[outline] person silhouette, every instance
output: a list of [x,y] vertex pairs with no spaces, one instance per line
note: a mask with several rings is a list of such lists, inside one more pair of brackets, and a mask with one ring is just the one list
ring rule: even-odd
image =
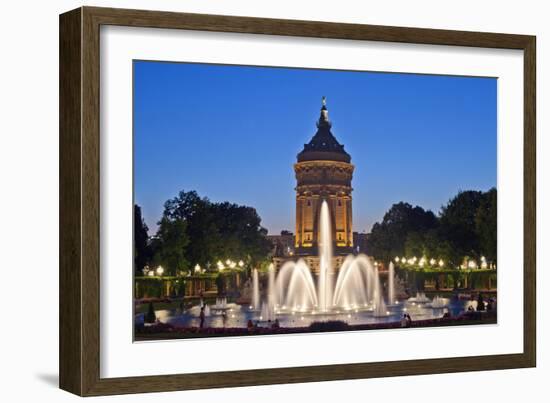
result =
[[204,326],[205,320],[205,306],[202,306],[201,308],[199,318],[200,316],[200,328],[201,330]]
[[222,325],[225,329],[226,326],[227,320],[227,314],[224,310],[222,313]]

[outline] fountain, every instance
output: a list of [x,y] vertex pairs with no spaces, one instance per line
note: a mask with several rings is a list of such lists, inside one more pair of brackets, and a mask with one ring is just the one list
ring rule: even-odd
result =
[[223,311],[228,309],[227,304],[227,298],[225,297],[217,297],[216,300],[216,304],[210,308],[212,309],[210,310],[219,311]]
[[275,311],[276,303],[275,277],[275,268],[273,264],[270,264],[268,270],[268,280],[267,301],[268,307],[271,313]]
[[285,263],[280,270],[275,281],[275,302],[281,310],[298,311],[310,311],[318,307],[318,300],[312,275],[309,268],[303,259],[299,259],[296,263],[291,261]]
[[[218,298],[212,307],[206,306],[205,315],[218,315],[227,309],[231,314],[229,319],[235,319],[235,325],[240,326],[248,320],[254,320],[265,323],[277,319],[284,322],[286,326],[305,326],[303,324],[342,318],[352,323],[375,323],[396,320],[402,315],[402,310],[397,308],[402,306],[404,311],[414,311],[416,317],[430,317],[441,314],[441,310],[449,305],[449,299],[435,297],[433,301],[420,291],[403,305],[397,301],[398,295],[397,286],[401,283],[396,279],[394,263],[390,263],[388,267],[387,302],[382,287],[378,270],[371,258],[363,254],[346,256],[336,276],[334,275],[331,232],[331,218],[327,202],[323,200],[319,220],[320,233],[319,250],[319,271],[316,277],[303,258],[285,262],[277,273],[273,264],[268,267],[267,276],[267,286],[263,293],[260,292],[259,272],[255,268],[252,273],[252,300],[248,310],[241,312],[238,305],[230,304],[223,298]],[[197,316],[198,312],[193,311],[190,315]]]
[[396,300],[395,297],[395,276],[394,272],[395,270],[393,261],[389,263],[388,274],[388,304],[392,305],[398,302]]
[[267,308],[274,307],[274,312],[297,312],[315,314],[337,314],[341,311],[373,311],[375,316],[384,316],[388,314],[387,307],[382,294],[378,271],[374,266],[370,258],[362,254],[357,256],[347,255],[340,269],[334,286],[333,287],[332,245],[329,208],[325,200],[321,205],[320,224],[321,239],[319,245],[319,257],[320,263],[317,287],[310,269],[304,260],[300,258],[297,262],[289,261],[283,264],[276,277],[273,269],[270,265]]
[[407,300],[409,303],[426,304],[431,302],[431,300],[426,296],[424,292],[417,292],[415,297],[411,297]]
[[319,309],[321,312],[325,312],[332,308],[332,272],[331,268],[332,258],[332,244],[330,222],[330,215],[328,205],[326,201],[323,201],[320,214],[320,230],[321,238],[319,244],[319,250],[320,266],[318,286],[318,295]]
[[449,299],[441,297],[442,296],[436,295],[433,299],[431,305],[432,308],[437,309],[441,309],[447,307],[449,303]]
[[373,297],[374,309],[374,315],[377,317],[387,316],[389,314],[381,292],[380,282],[379,277],[378,268],[375,267],[374,272],[374,293]]
[[262,303],[262,305],[259,319],[263,321],[271,321],[275,319],[275,313],[273,309],[266,303]]
[[256,311],[260,310],[260,301],[259,284],[259,280],[258,273],[257,269],[253,269],[253,285],[252,302],[252,306],[251,304],[252,309]]
[[333,301],[334,306],[347,307],[349,308],[364,307],[370,303],[371,299],[368,295],[364,279],[368,282],[369,270],[368,259],[356,258],[352,256],[347,256],[342,266],[335,287]]

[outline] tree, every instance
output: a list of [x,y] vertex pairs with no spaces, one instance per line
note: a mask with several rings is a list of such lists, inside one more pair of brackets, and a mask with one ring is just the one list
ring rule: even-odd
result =
[[180,191],[176,197],[165,202],[163,216],[171,220],[179,219],[184,221],[188,221],[203,210],[210,202],[207,198],[201,199],[196,191],[184,192],[186,191]]
[[[405,253],[407,237],[412,232],[422,233],[437,228],[438,224],[437,218],[431,211],[427,211],[418,206],[413,207],[408,203],[401,202],[393,205],[384,216],[382,222],[374,224],[369,239],[369,249],[371,254],[378,259],[388,261],[395,256],[403,256]],[[411,247],[413,241],[411,239]]]
[[202,198],[194,191],[187,192],[181,191],[178,196],[167,201],[164,206],[163,218],[169,221],[180,220],[186,224],[185,231],[189,240],[186,250],[185,256],[188,262],[204,266],[220,260],[233,259],[247,259],[251,262],[257,262],[266,258],[271,248],[271,244],[266,237],[268,231],[261,226],[261,219],[254,208],[235,204],[227,202],[215,203],[206,198]]
[[148,228],[142,216],[140,205],[135,204],[134,207],[134,270],[136,276],[143,276],[143,268],[150,263],[151,257],[151,250],[148,243],[149,238],[148,233]]
[[176,197],[165,202],[164,207],[163,219],[172,220],[180,220],[186,223],[186,232],[187,236],[190,241],[186,250],[185,257],[192,264],[198,264],[204,266],[218,259],[215,252],[221,247],[221,239],[219,236],[218,229],[214,222],[215,220],[211,206],[211,202],[206,198],[201,198],[196,191],[180,191]]
[[164,216],[159,223],[159,227],[155,243],[155,254],[153,259],[155,266],[160,265],[164,267],[166,275],[176,275],[179,270],[183,270],[188,266],[188,262],[186,258],[186,250],[189,240],[186,231],[186,222],[180,219],[171,220]]
[[382,222],[374,224],[369,239],[369,251],[377,259],[389,260],[396,256],[423,256],[443,259],[448,267],[455,267],[461,264],[465,257],[480,258],[483,254],[489,262],[496,262],[497,248],[497,190],[493,188],[486,192],[476,191],[461,191],[454,197],[441,209],[440,216],[436,217],[431,211],[426,211],[417,206],[413,208],[410,204],[401,202],[393,205],[384,216]]
[[440,234],[441,230],[439,226],[438,227],[430,230],[425,233],[423,237],[423,252],[422,256],[433,258],[445,258],[448,256],[448,252],[449,244],[442,238]]
[[461,259],[465,256],[479,257],[480,245],[476,230],[476,214],[484,197],[482,191],[460,191],[454,198],[449,201],[447,205],[442,208],[440,221],[441,223],[441,238],[449,243],[452,248],[452,255],[447,257],[450,263],[455,266],[461,264]]
[[479,242],[481,252],[484,254],[488,261],[496,263],[497,257],[497,192],[496,188],[493,188],[484,194],[476,213],[475,222],[475,227]]
[[405,245],[405,252],[406,256],[415,256],[420,257],[425,255],[425,240],[423,235],[418,232],[414,231],[408,233],[406,238]]
[[256,264],[265,259],[272,246],[267,237],[267,230],[261,226],[261,219],[254,208],[224,202],[212,206],[219,235],[222,241],[219,250],[226,257],[238,258],[242,257],[246,257]]

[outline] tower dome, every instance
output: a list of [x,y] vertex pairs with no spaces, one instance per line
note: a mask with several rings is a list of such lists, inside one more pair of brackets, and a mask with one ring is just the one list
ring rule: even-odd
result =
[[317,131],[308,144],[304,144],[303,150],[297,155],[298,162],[318,160],[343,161],[349,163],[351,159],[350,155],[344,150],[344,146],[339,143],[331,131],[331,127],[332,125],[328,117],[328,110],[326,106],[326,98],[323,96],[321,111],[319,119],[317,123]]

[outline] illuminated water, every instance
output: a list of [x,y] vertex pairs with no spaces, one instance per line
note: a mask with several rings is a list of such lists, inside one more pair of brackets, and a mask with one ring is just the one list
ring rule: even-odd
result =
[[[389,264],[388,271],[387,295],[385,296],[380,280],[378,268],[368,256],[361,254],[357,256],[350,255],[345,258],[334,281],[333,258],[329,208],[325,200],[322,204],[320,213],[319,271],[316,277],[303,259],[285,262],[277,274],[272,264],[268,270],[267,291],[260,293],[259,274],[255,268],[252,274],[252,298],[250,306],[241,306],[218,298],[214,306],[208,308],[205,326],[220,327],[224,325],[223,318],[225,312],[225,327],[246,327],[249,320],[263,324],[269,324],[277,319],[281,327],[304,327],[314,322],[333,320],[346,321],[349,325],[395,322],[400,320],[404,313],[409,313],[414,320],[439,318],[446,312],[455,315],[464,311],[471,302],[457,301],[451,303],[448,299],[437,297],[431,300],[422,293],[403,301],[398,301],[395,292],[395,278],[393,262]],[[160,321],[182,326],[199,326],[200,307],[196,306],[188,310],[156,311]]]
[[[340,320],[352,325],[396,322],[400,320],[404,313],[409,313],[413,320],[420,320],[440,318],[447,312],[454,316],[464,312],[473,301],[456,300],[449,302],[445,308],[433,308],[428,304],[415,304],[403,302],[396,306],[388,306],[386,315],[376,316],[373,311],[356,309],[336,311],[326,314],[315,312],[281,312],[270,318],[262,315],[267,315],[267,311],[255,312],[244,306],[232,303],[227,304],[227,310],[225,327],[247,327],[248,320],[258,322],[260,326],[268,326],[273,323],[274,317],[278,319],[281,327],[307,327],[313,322],[333,320]],[[170,310],[159,310],[155,313],[161,322],[187,327],[192,326],[198,327],[200,323],[199,315],[200,309],[194,307],[182,312],[178,309]],[[220,313],[213,312],[206,318],[205,327],[223,327],[223,318]]]

